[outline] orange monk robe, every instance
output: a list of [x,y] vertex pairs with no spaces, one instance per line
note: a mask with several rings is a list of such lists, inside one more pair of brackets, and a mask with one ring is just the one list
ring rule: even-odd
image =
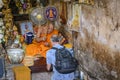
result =
[[35,55],[40,53],[41,48],[39,47],[37,46],[39,45],[34,44],[30,44],[26,46],[26,55],[29,56],[35,56]]
[[53,35],[58,35],[58,30],[56,30],[54,29],[51,33],[47,34],[47,41],[50,45],[50,49],[52,46],[50,39],[52,36]]
[[36,42],[35,38],[32,43],[32,44],[27,45],[26,48],[26,55],[29,56],[35,56],[36,54],[40,54],[41,56],[41,50],[43,50],[41,47],[42,44],[43,46],[44,41],[38,42]]
[[[52,46],[51,42],[50,41],[51,36],[53,35],[57,35],[58,33],[58,31],[57,30],[53,30],[53,31],[45,36],[47,37],[46,41],[43,41],[39,43],[35,43],[27,45],[26,48],[26,55],[31,56],[35,56],[36,54],[40,54],[42,56],[46,58],[46,51],[50,49]],[[50,44],[50,47],[48,47],[44,45],[46,42]]]
[[[33,56],[37,55],[35,54],[40,54],[42,49],[41,50],[41,45],[43,45],[45,41],[36,42],[36,39],[34,39],[32,43],[32,44],[27,45],[26,50],[26,55]],[[36,33],[35,34],[41,38],[46,36],[46,34],[42,32],[41,34],[41,31],[44,31],[43,28],[39,28],[39,31],[37,26],[35,29],[34,27],[34,31],[36,31]]]
[[[36,43],[32,43],[34,44],[30,44],[26,46],[26,55],[29,56],[35,56],[36,54],[40,54],[41,56],[46,57],[46,56],[45,52],[50,48],[43,45],[44,44]],[[42,41],[42,43],[43,43],[43,42]]]
[[41,55],[46,58],[46,51],[50,49],[52,46],[50,39],[52,36],[53,35],[58,35],[58,30],[53,30],[51,33],[47,34],[46,38],[47,37],[46,43],[47,42],[49,45],[49,47],[42,45],[40,45],[42,50],[41,51]]
[[[45,42],[48,42],[46,40],[44,41],[40,41],[39,43],[40,45],[44,45]],[[40,35],[41,39],[42,37],[46,37],[47,39],[47,34],[42,34]]]

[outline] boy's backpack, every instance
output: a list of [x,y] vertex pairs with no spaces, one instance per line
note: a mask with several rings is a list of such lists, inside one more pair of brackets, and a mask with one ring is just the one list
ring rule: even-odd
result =
[[55,57],[56,57],[55,68],[59,73],[65,74],[70,73],[75,71],[78,65],[78,64],[77,60],[73,57],[71,52],[67,49],[64,47],[60,49],[54,47],[51,49],[55,49],[56,50]]

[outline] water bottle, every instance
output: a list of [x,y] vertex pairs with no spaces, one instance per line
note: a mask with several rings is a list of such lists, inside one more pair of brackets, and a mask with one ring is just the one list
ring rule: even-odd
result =
[[27,32],[29,33],[26,33],[25,41],[27,44],[31,44],[33,40],[34,35],[33,34],[32,32]]
[[84,72],[80,71],[80,80],[84,80]]
[[74,73],[75,78],[73,79],[76,80],[80,80],[80,71],[78,70],[77,69]]

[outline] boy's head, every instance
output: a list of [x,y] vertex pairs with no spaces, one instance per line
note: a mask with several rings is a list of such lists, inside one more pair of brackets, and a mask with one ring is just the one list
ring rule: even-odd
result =
[[58,35],[54,35],[51,37],[51,41],[53,45],[56,44],[60,43],[59,42],[59,38]]

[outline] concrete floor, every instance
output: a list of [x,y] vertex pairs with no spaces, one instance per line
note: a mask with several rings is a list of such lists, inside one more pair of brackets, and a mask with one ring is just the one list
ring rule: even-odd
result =
[[[50,80],[51,78],[52,72],[41,72],[37,73],[31,73],[31,80]],[[14,74],[12,69],[15,65],[16,67],[16,65],[7,64],[6,68],[7,72],[7,76],[6,74],[7,78],[7,80],[16,80],[14,78]],[[4,80],[5,78],[5,77],[4,75],[1,79],[0,77],[0,80]],[[19,65],[21,65],[20,63]],[[17,66],[18,66],[18,65],[17,64]]]
[[[45,72],[41,73],[35,73],[31,74],[31,80],[50,80],[51,78],[51,73]],[[15,80],[14,77],[14,75],[10,73],[11,74],[7,74],[7,80]],[[4,78],[0,78],[0,80],[4,80],[6,78],[2,77]]]
[[51,78],[51,74],[53,73],[49,72],[44,72],[42,73],[33,73],[32,76],[32,80],[50,80]]

